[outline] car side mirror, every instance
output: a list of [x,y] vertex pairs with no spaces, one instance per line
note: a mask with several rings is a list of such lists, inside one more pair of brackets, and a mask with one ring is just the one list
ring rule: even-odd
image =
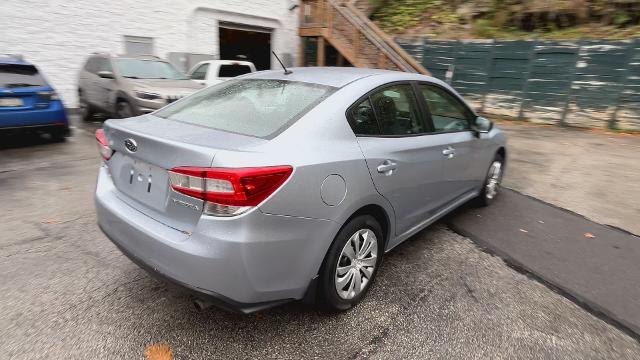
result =
[[99,77],[107,79],[114,79],[114,75],[113,72],[109,71],[99,71],[97,74]]
[[475,131],[477,135],[484,133],[487,133],[491,131],[493,127],[493,122],[483,117],[480,117],[480,116],[475,119],[472,127],[473,131]]

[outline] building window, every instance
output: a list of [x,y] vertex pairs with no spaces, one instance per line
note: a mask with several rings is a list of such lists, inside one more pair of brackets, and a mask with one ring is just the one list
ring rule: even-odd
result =
[[154,55],[153,38],[149,37],[134,36],[130,36],[124,35],[124,49],[126,55],[135,55],[133,56],[142,55]]

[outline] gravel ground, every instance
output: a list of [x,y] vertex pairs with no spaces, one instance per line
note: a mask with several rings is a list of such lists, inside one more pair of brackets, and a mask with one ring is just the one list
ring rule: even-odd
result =
[[94,141],[89,127],[65,143],[53,144],[35,140],[33,146],[0,150],[0,228],[0,355],[9,359],[143,358],[144,348],[151,344],[168,344],[178,359],[245,358],[444,358],[501,358],[640,359],[640,343],[535,281],[505,265],[502,260],[480,250],[470,241],[437,224],[404,243],[386,257],[376,282],[364,302],[353,310],[342,314],[325,314],[305,305],[294,303],[249,316],[232,314],[213,308],[200,312],[195,310],[188,297],[152,279],[123,256],[97,229],[92,199],[98,163]]

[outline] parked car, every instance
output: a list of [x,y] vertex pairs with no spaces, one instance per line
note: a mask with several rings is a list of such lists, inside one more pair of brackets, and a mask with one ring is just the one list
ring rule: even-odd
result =
[[168,62],[154,56],[141,56],[137,57],[121,56],[114,56],[107,54],[93,54],[88,58],[79,75],[78,86],[79,107],[83,119],[88,119],[97,111],[106,113],[111,116],[124,118],[151,112],[198,90],[204,87],[192,81]]
[[224,60],[213,60],[209,61],[203,61],[197,64],[187,73],[190,79],[204,85],[209,86],[217,84],[235,77],[256,71],[255,65],[251,62],[246,61]]
[[0,130],[4,132],[12,130],[32,130],[48,132],[54,138],[60,140],[69,135],[69,128],[67,116],[62,102],[55,90],[42,75],[36,66],[24,60],[20,56],[9,55],[0,57]]
[[497,197],[506,159],[505,135],[487,119],[476,115],[457,93],[442,81],[424,75],[358,68],[297,68],[287,75],[280,71],[259,72],[210,87],[152,114],[124,120],[107,120],[96,135],[104,162],[100,169],[96,193],[97,219],[101,229],[128,257],[150,272],[182,286],[220,306],[248,313],[294,299],[316,299],[331,309],[345,310],[359,302],[372,284],[384,254],[452,210],[471,199],[487,206]]

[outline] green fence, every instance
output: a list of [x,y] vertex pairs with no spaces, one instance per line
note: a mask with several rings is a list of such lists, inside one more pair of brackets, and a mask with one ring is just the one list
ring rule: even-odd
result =
[[[537,122],[588,127],[604,127],[631,130],[640,130],[640,40],[620,41],[450,41],[397,39],[399,44],[423,64],[435,77],[446,80],[482,112]],[[452,76],[447,80],[448,70]]]

